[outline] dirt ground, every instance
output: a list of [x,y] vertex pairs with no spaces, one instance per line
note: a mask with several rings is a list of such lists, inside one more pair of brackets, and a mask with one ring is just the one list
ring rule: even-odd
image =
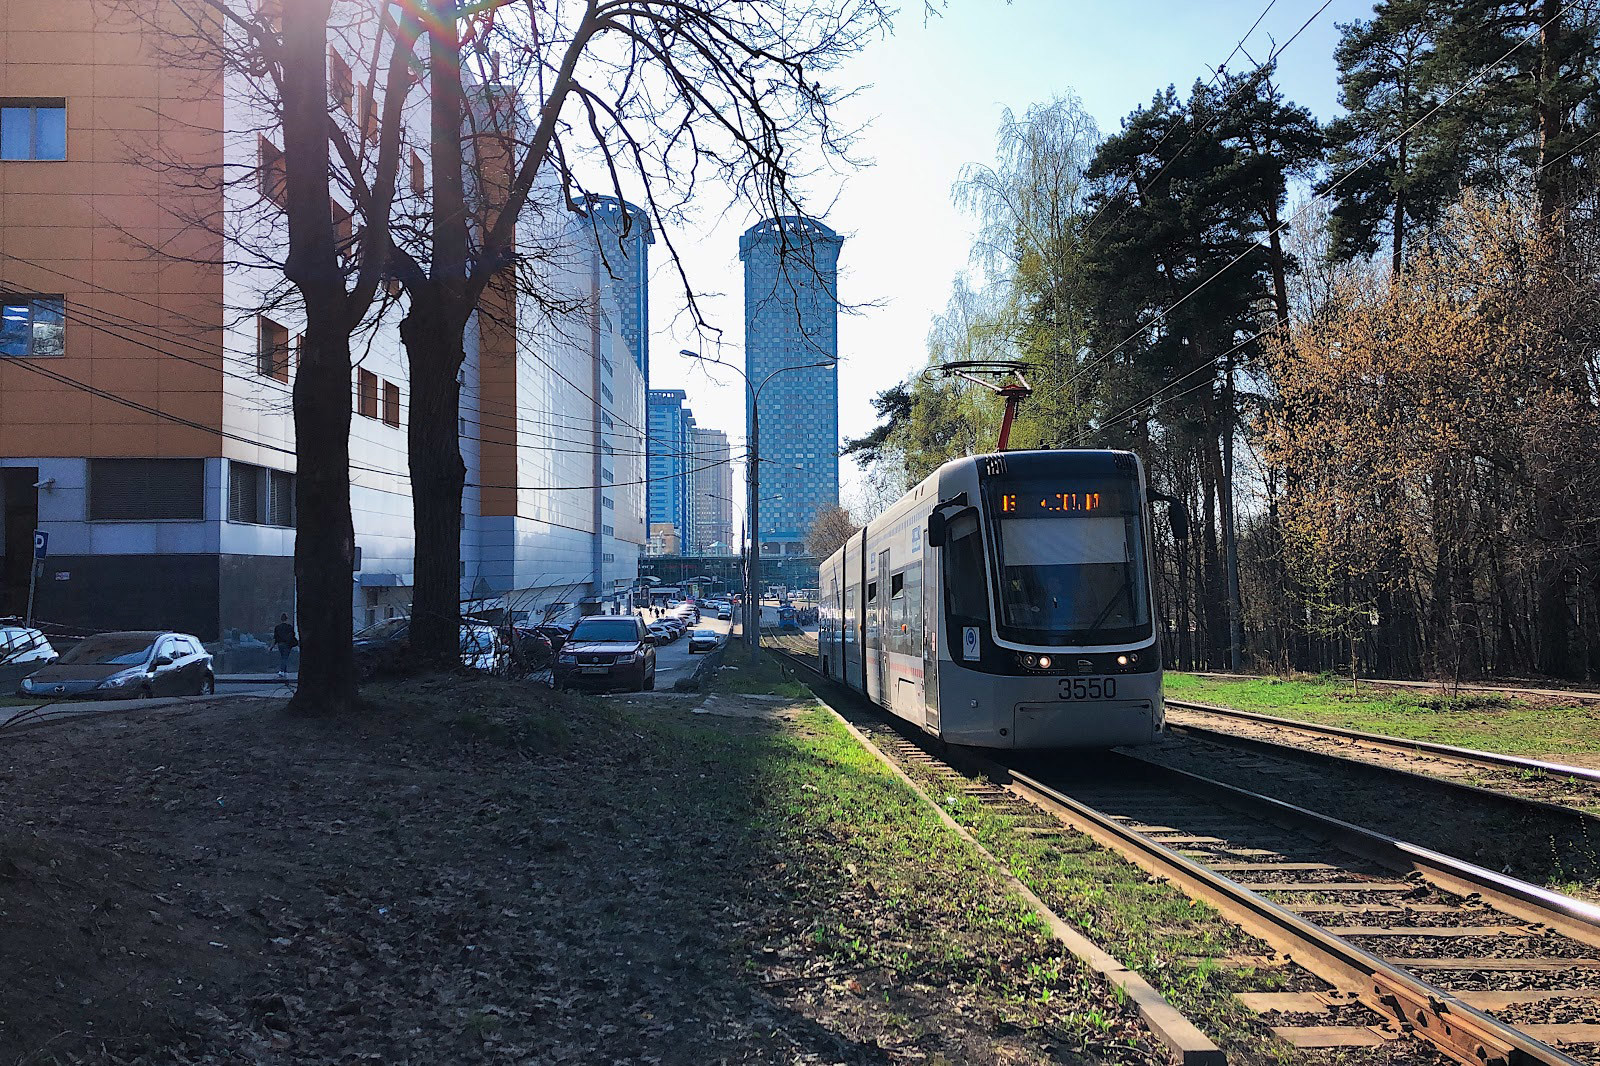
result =
[[269,701],[242,700],[89,719],[0,738],[0,1063],[758,1063],[1152,1061],[1157,1057],[1128,1011],[1081,976],[1048,938],[1023,927],[992,899],[978,909],[1018,929],[975,950],[993,930],[947,915],[937,937],[921,933],[917,894],[957,879],[982,884],[957,856],[912,855],[903,883],[880,871],[852,877],[869,858],[837,819],[799,833],[784,828],[811,817],[803,789],[824,790],[838,769],[813,747],[786,748],[783,767],[767,759],[782,719],[716,719],[662,702],[647,716],[617,702],[539,694],[497,683],[439,679],[374,691],[374,711],[356,722],[292,719]]

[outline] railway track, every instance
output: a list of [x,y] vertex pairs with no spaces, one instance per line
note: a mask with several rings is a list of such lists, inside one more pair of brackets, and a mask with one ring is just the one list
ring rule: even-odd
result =
[[1327,755],[1443,779],[1507,797],[1557,805],[1591,813],[1600,810],[1600,770],[1590,768],[1423,741],[1409,740],[1190,701],[1167,699],[1168,723],[1171,730],[1197,738],[1288,747],[1314,755]]
[[[1244,993],[1240,998],[1283,1038],[1303,1048],[1368,1048],[1413,1035],[1460,1063],[1496,1064],[1600,1062],[1600,908],[1430,850],[1279,800],[1129,755],[1117,754],[1070,762],[1008,753],[1004,764],[971,750],[945,749],[857,700],[849,700],[852,718],[898,759],[927,766],[949,765],[967,776],[966,794],[1000,810],[1045,813],[1051,820],[1026,828],[1034,837],[1077,830],[1214,907],[1315,979],[1287,982],[1297,990]],[[778,649],[822,684],[796,641]]]

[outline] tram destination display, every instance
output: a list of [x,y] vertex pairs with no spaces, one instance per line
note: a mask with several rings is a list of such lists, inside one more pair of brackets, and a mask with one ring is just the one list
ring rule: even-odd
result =
[[1120,515],[1127,513],[1127,499],[1130,487],[1111,481],[1071,485],[1053,485],[1036,483],[1011,486],[1002,484],[995,487],[994,501],[1000,516],[1008,519],[1051,518],[1066,516]]

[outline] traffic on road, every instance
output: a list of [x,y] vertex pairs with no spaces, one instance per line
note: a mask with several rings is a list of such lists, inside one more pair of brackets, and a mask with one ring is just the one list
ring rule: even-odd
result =
[[[724,601],[679,601],[641,608],[633,613],[502,626],[467,618],[460,623],[462,669],[597,692],[666,690],[692,674],[701,656],[724,644],[731,628],[732,605]],[[293,672],[224,673],[200,639],[192,634],[160,631],[125,631],[52,641],[40,628],[0,623],[0,693],[44,700],[130,700],[214,694],[292,695],[298,682]],[[409,618],[401,616],[381,621],[358,632],[353,645],[363,681],[409,672]]]

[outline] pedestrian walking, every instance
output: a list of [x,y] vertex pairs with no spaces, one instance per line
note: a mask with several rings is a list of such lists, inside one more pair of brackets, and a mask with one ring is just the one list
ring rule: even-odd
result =
[[294,627],[289,618],[288,613],[280,614],[280,620],[273,631],[273,645],[280,657],[280,668],[278,674],[279,680],[287,678],[290,655],[299,643]]

